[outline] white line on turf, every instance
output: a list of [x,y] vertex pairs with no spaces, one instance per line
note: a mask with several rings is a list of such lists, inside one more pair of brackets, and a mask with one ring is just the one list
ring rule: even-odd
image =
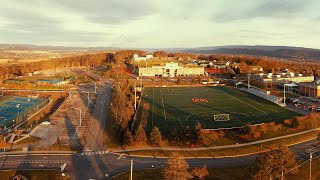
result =
[[167,122],[166,111],[165,110],[163,97],[161,89],[160,88],[161,100],[163,108],[163,111],[165,119]]
[[239,99],[235,97],[230,94],[226,93],[227,94],[232,97],[238,101],[248,105],[253,108],[257,110],[266,114],[268,114],[266,112],[255,107],[247,103],[246,103]]

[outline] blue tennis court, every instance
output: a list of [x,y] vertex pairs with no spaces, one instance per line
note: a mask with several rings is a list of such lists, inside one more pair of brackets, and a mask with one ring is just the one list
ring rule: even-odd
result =
[[4,125],[8,127],[13,125],[26,119],[28,114],[32,114],[38,109],[42,107],[48,100],[43,98],[36,98],[22,97],[12,96],[1,100],[0,103],[0,125]]

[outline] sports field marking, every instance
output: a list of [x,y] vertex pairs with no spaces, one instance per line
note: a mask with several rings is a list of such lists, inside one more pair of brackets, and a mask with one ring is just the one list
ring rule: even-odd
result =
[[[169,108],[165,109],[168,111],[175,110],[195,110],[199,109],[202,110],[205,108],[201,107],[196,107],[198,108]],[[239,107],[245,107],[250,105],[244,104],[246,105],[236,106],[215,106],[215,108],[222,109],[231,109]],[[210,109],[209,107],[205,109]]]
[[179,116],[178,118],[180,123],[182,127],[184,127],[180,118]]
[[209,89],[208,88],[203,91],[201,92],[207,92]]
[[165,119],[167,122],[166,111],[165,110],[163,97],[161,89],[160,88],[161,100],[163,108],[163,111]]
[[269,114],[267,113],[266,112],[255,107],[247,103],[246,103],[239,99],[235,97],[228,93],[225,94],[227,94],[240,102],[241,102],[248,105],[253,108],[264,113],[265,114]]
[[[187,122],[189,117],[194,115],[199,114],[210,112],[213,112],[211,111],[201,111],[203,112],[192,113],[192,114],[187,116],[185,120],[186,120]],[[252,117],[249,115],[244,113],[234,112],[229,112],[229,114],[236,114],[245,115],[243,116]],[[236,118],[239,119],[241,118]]]

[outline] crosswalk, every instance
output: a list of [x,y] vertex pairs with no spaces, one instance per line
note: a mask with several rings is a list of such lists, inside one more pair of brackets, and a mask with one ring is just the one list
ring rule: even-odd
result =
[[95,152],[83,152],[79,155],[83,156],[94,155],[100,155],[107,154],[110,152],[108,151],[97,151]]
[[320,145],[316,146],[312,148],[306,150],[306,153],[311,154],[309,153],[313,154],[320,151]]
[[39,163],[44,164],[48,163],[55,164],[64,164],[64,163],[68,164],[70,163],[69,161],[61,160],[19,160],[17,161],[0,161],[0,164],[3,164],[1,165],[6,164],[38,164],[36,163],[41,164]]

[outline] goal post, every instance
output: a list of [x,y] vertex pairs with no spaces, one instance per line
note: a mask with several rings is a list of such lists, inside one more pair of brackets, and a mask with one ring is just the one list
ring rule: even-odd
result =
[[214,121],[226,121],[230,120],[230,118],[229,114],[216,114],[218,115],[214,115]]

